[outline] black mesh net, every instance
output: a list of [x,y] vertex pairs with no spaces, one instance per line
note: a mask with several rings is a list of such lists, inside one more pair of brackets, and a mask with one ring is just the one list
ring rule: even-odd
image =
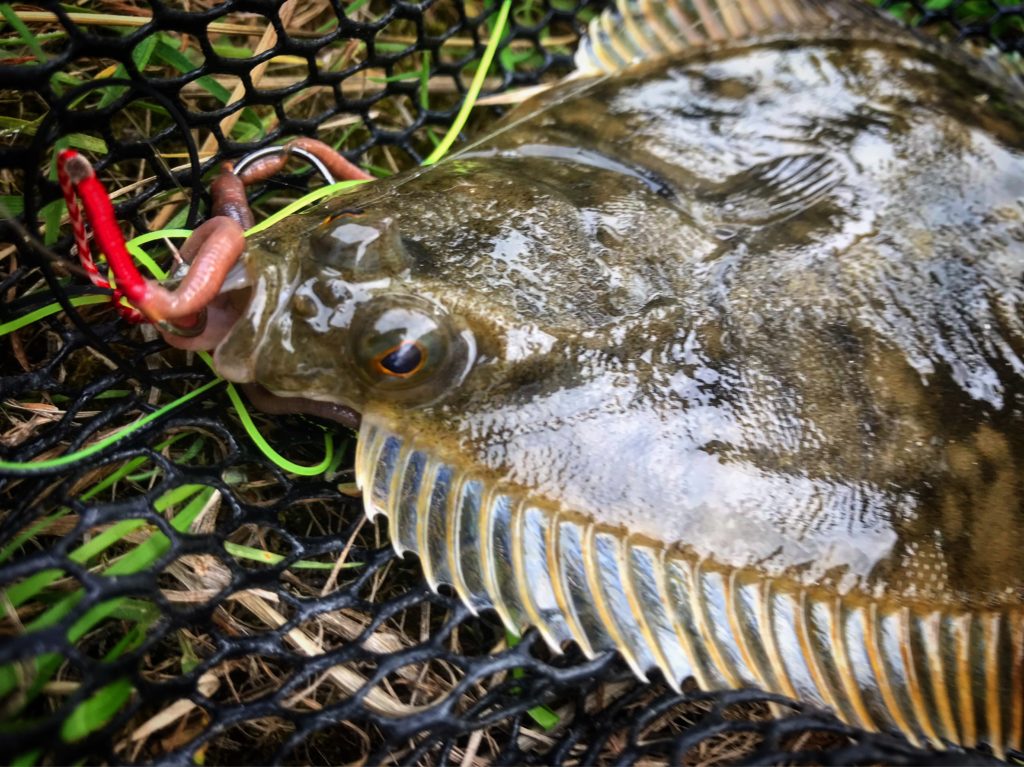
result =
[[[169,349],[150,332],[124,323],[66,263],[70,242],[53,168],[55,149],[71,146],[88,153],[117,194],[117,214],[136,232],[199,222],[209,201],[205,185],[213,165],[284,137],[317,134],[380,175],[412,166],[431,150],[456,114],[494,23],[494,3],[448,0],[434,2],[195,0],[183,6],[114,0],[80,6],[52,3],[0,5],[4,26],[0,41],[0,202],[61,257],[53,261],[23,242],[9,221],[0,233],[0,412],[0,460],[36,466],[0,472],[0,706],[0,752],[12,763],[128,762],[443,763],[895,763],[989,761],[983,753],[936,754],[917,750],[898,736],[861,733],[818,711],[756,691],[674,693],[658,680],[641,685],[613,653],[587,661],[576,649],[554,658],[533,631],[515,642],[492,615],[474,616],[449,593],[433,594],[421,581],[417,563],[393,555],[383,526],[365,523],[351,474],[353,438],[336,430],[330,465],[312,478],[285,472],[256,448],[227,392],[200,360]],[[601,4],[584,0],[519,0],[484,89],[485,96],[565,74],[578,33]],[[892,12],[944,34],[1018,51],[1023,9],[980,0],[951,2],[889,3]],[[325,455],[325,426],[307,418],[253,415],[257,432],[295,463],[313,465]],[[308,181],[297,173],[254,193],[271,202]],[[486,121],[501,107],[478,108],[473,121]],[[128,437],[111,438],[135,422]]]

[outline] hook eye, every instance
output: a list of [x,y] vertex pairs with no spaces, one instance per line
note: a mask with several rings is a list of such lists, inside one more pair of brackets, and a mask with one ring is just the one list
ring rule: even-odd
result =
[[[323,162],[312,153],[300,147],[296,146],[288,150],[288,154],[300,157],[310,164],[329,186],[337,181]],[[241,174],[245,167],[258,160],[268,156],[280,155],[286,151],[286,146],[268,146],[250,153],[244,156],[235,163],[234,170],[236,174]]]

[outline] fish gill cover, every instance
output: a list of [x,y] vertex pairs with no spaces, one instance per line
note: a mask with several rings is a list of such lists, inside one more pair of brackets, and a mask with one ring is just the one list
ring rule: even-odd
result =
[[[290,136],[318,134],[379,177],[416,164],[433,151],[456,114],[495,25],[498,3],[237,0],[224,3],[0,3],[0,204],[60,258],[52,261],[10,221],[0,225],[0,603],[0,752],[13,764],[124,762],[442,763],[749,762],[898,763],[988,761],[984,753],[936,754],[919,750],[899,737],[860,732],[821,712],[753,690],[711,693],[638,682],[616,654],[551,656],[535,631],[510,638],[493,615],[474,616],[451,592],[434,593],[422,582],[417,562],[394,555],[384,525],[366,523],[353,484],[351,435],[306,418],[251,415],[199,359],[171,351],[150,332],[124,323],[97,290],[67,266],[71,239],[56,179],[55,152],[68,146],[89,154],[116,195],[117,216],[136,233],[198,224],[208,202],[208,172],[221,162]],[[502,110],[500,94],[565,75],[578,34],[604,4],[582,0],[521,0],[514,9],[482,91],[492,105],[473,114],[479,122]],[[980,0],[887,3],[892,13],[945,35],[1018,55],[1024,21],[1022,7]],[[255,192],[270,208],[310,179],[299,172]]]

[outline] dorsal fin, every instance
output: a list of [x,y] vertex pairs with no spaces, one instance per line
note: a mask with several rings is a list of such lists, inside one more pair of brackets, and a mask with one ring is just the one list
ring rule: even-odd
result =
[[580,44],[575,57],[578,74],[614,73],[639,62],[709,45],[768,37],[795,31],[804,32],[833,25],[839,17],[860,13],[852,3],[817,0],[616,0],[615,4],[591,21],[587,36]]

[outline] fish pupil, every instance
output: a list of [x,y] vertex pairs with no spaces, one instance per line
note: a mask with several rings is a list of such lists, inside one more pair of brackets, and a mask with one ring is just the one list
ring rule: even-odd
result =
[[419,370],[423,363],[424,359],[423,351],[417,343],[410,341],[404,341],[381,356],[378,364],[383,371],[389,374],[399,376],[408,376]]

